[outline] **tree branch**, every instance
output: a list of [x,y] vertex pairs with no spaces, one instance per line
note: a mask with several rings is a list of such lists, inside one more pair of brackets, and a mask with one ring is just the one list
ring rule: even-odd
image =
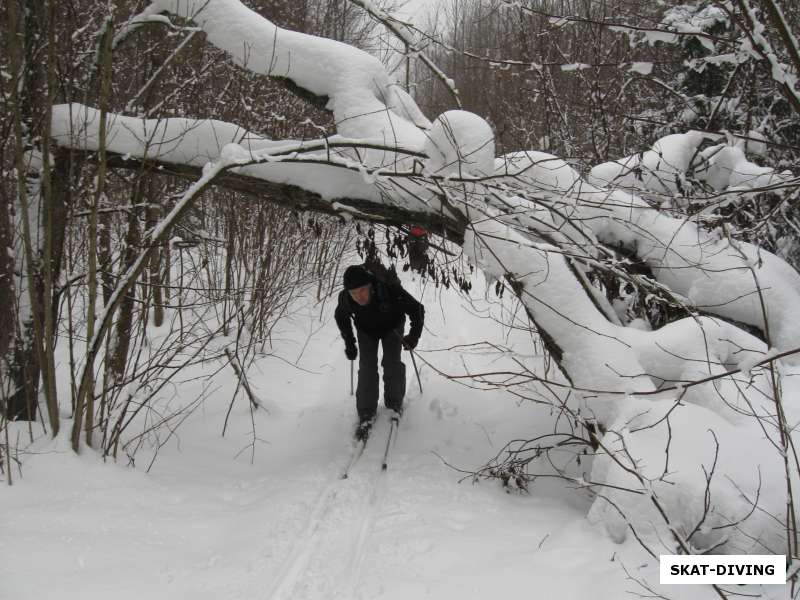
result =
[[[263,198],[272,203],[288,208],[302,211],[306,210],[340,216],[350,214],[360,220],[378,222],[399,227],[413,222],[457,244],[463,244],[466,223],[429,211],[413,210],[400,206],[359,198],[341,197],[332,202],[324,199],[318,194],[290,184],[280,184],[228,170],[221,173],[214,179],[214,185]],[[123,169],[135,171],[149,170],[158,174],[174,176],[189,181],[196,181],[202,177],[203,167],[152,160],[143,161],[118,154],[109,154],[107,164],[110,169]],[[84,151],[87,155],[93,152]]]

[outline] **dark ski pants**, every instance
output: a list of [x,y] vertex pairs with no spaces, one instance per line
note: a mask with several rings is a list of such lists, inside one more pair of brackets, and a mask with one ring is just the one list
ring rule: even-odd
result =
[[402,408],[406,385],[405,365],[401,360],[401,352],[402,348],[401,337],[404,330],[404,320],[395,330],[391,330],[379,337],[357,330],[359,353],[359,366],[356,396],[359,419],[363,421],[374,417],[377,410],[379,391],[378,360],[378,344],[382,345],[383,354],[381,364],[383,370],[384,392],[384,402],[387,408],[397,410]]

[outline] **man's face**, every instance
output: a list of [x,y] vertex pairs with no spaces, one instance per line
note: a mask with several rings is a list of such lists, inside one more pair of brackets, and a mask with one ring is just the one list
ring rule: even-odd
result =
[[361,306],[364,306],[368,304],[370,300],[371,284],[366,284],[366,285],[356,288],[349,290],[349,294],[354,301]]

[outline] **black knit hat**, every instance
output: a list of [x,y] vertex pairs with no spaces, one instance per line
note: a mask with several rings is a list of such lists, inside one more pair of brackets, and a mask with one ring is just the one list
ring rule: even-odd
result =
[[346,290],[351,290],[372,283],[374,278],[370,272],[363,265],[352,265],[345,270],[343,276],[343,284]]

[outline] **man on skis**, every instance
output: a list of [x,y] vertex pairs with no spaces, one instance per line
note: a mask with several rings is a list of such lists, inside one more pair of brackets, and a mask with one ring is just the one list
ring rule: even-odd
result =
[[[366,440],[377,410],[379,391],[378,362],[378,344],[382,345],[383,353],[382,361],[384,386],[384,403],[387,408],[394,411],[398,417],[402,413],[406,382],[405,366],[401,360],[401,349],[413,350],[419,341],[424,321],[424,307],[396,282],[383,281],[363,265],[354,265],[347,268],[343,275],[344,290],[339,294],[335,318],[345,344],[345,354],[350,361],[359,357],[358,382],[356,393],[356,400],[359,423],[355,435],[357,440]],[[411,323],[408,335],[403,335],[406,315]],[[358,346],[352,330],[351,319],[355,324]]]

